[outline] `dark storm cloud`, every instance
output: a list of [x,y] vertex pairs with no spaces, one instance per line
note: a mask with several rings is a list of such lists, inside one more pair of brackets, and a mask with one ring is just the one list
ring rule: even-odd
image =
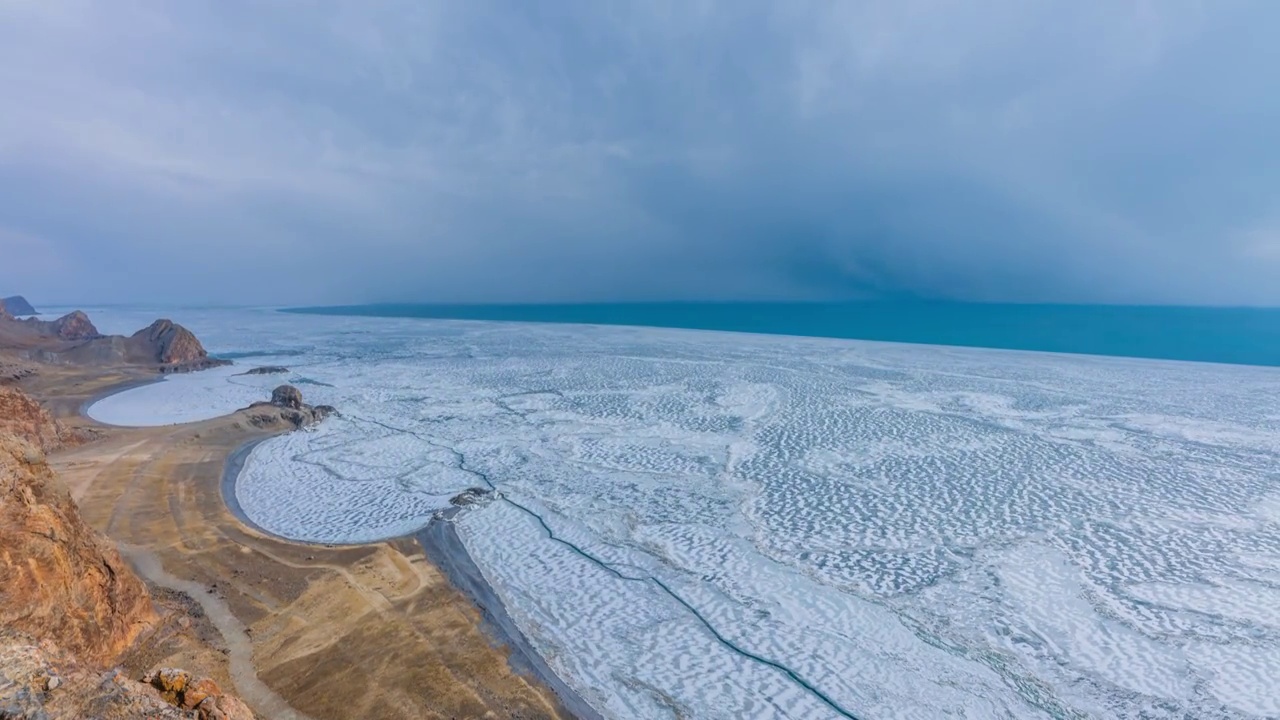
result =
[[889,1],[818,2],[212,2],[11,0],[0,15],[0,251],[0,287],[56,299],[311,302],[414,299],[471,301],[707,298],[935,297],[995,300],[1280,303],[1280,52],[1266,33],[1280,18],[1280,7],[1268,2]]

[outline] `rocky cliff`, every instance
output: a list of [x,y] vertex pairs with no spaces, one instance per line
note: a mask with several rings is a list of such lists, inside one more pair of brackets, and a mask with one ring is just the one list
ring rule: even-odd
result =
[[35,315],[38,313],[25,298],[20,296],[12,296],[0,299],[0,311],[13,316],[24,316]]
[[[67,489],[52,474],[40,448],[27,439],[0,434],[0,626],[48,640],[89,663],[109,663],[122,652],[157,618],[148,593],[142,582],[122,560],[117,551],[83,522]],[[51,430],[31,434],[32,440],[41,441]]]

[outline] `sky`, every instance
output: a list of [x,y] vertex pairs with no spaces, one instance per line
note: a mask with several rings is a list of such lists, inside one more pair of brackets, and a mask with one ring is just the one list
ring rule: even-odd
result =
[[246,304],[912,298],[1023,302],[1280,304],[1280,4],[1271,0],[776,0],[559,0],[548,2],[473,0],[0,0],[0,295],[22,293],[35,302],[172,302]]

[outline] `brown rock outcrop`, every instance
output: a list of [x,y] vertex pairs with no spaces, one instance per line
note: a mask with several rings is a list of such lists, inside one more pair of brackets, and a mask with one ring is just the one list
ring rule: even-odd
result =
[[271,403],[276,406],[297,409],[301,409],[303,405],[301,392],[295,387],[287,384],[279,386],[273,390],[272,394]]
[[199,720],[253,720],[254,716],[244,703],[237,698],[225,694],[213,679],[198,678],[184,670],[173,668],[161,668],[144,677],[143,681],[159,691],[164,700],[182,709],[196,712]]
[[207,359],[208,354],[194,334],[184,327],[166,319],[159,319],[146,328],[139,330],[129,340],[138,344],[143,344],[152,350],[154,360],[162,364],[170,365],[198,363]]
[[0,386],[0,435],[12,435],[22,439],[45,452],[49,452],[62,446],[67,439],[63,429],[39,403],[16,388]]
[[[103,337],[84,312],[77,310],[52,321],[51,326],[53,331],[59,338],[70,341],[95,339],[93,338]],[[41,322],[37,320],[31,320],[27,322]]]
[[295,386],[285,384],[277,387],[272,393],[271,401],[256,402],[240,412],[247,413],[249,422],[257,427],[268,428],[284,422],[298,430],[317,424],[329,416],[337,414],[336,408],[326,405],[313,406],[305,404],[301,393]]
[[286,384],[271,391],[271,400],[258,402],[240,411],[255,428],[270,428],[283,423],[297,429],[308,428],[331,415],[338,415],[338,410],[331,405],[308,405],[302,401],[302,390]]
[[122,560],[117,551],[84,523],[67,489],[53,476],[39,447],[17,437],[0,435],[0,626],[50,641],[89,664],[110,663],[157,619],[145,586]]

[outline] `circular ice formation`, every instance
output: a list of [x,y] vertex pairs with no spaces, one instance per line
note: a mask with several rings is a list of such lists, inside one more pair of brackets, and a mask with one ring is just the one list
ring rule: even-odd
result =
[[196,372],[166,375],[156,381],[111,394],[92,403],[87,409],[88,416],[102,423],[119,426],[148,427],[199,421],[221,416],[269,397],[271,381],[237,375],[245,369],[232,365]]

